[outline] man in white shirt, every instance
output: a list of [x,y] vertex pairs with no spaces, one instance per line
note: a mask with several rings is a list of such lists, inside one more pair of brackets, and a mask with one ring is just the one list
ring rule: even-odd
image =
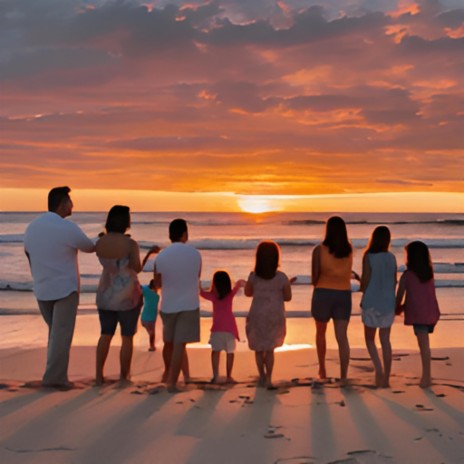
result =
[[78,250],[90,253],[95,251],[94,243],[87,237],[77,225],[70,221],[63,219],[72,214],[73,203],[69,195],[70,187],[55,187],[48,193],[48,212],[40,216],[30,223],[25,232],[24,244],[25,252],[29,260],[33,281],[34,292],[42,315],[49,328],[47,359],[46,369],[42,381],[43,386],[65,389],[73,387],[68,378],[69,354],[73,335],[79,298],[79,276],[77,256]]
[[186,355],[186,344],[200,340],[199,287],[199,280],[201,272],[201,257],[199,252],[194,248],[186,243],[188,239],[188,229],[186,221],[182,219],[175,219],[170,223],[169,234],[172,244],[160,252],[156,259],[154,267],[154,275],[155,279],[162,290],[161,297],[160,314],[163,321],[163,358],[165,366],[163,381],[167,381],[168,391],[177,392],[176,386],[182,363]]

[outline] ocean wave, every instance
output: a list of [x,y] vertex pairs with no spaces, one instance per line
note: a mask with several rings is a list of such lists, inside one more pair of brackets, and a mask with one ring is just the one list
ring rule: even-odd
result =
[[[379,220],[353,220],[345,219],[345,223],[348,225],[376,225],[380,224],[389,225],[441,225],[460,226],[464,225],[464,219],[457,218],[455,219],[445,219],[423,220],[385,220],[385,218],[379,218]],[[326,224],[326,220],[300,219],[296,219],[294,220],[282,221],[282,224],[291,226],[312,225]]]
[[[261,242],[261,238],[250,237],[250,238],[211,239],[191,240],[189,243],[196,248],[202,250],[227,250],[254,249]],[[293,237],[289,238],[272,238],[281,247],[312,247],[320,243],[320,238],[298,238]],[[445,249],[452,248],[464,248],[464,239],[456,239],[414,238],[423,241],[431,248]],[[392,241],[392,247],[403,247],[413,240],[409,238],[397,238]],[[353,245],[356,249],[361,249],[366,247],[368,242],[367,238],[356,239],[351,240]]]
[[24,239],[24,234],[2,234],[4,235],[0,235],[0,243],[23,243]]
[[[437,288],[464,288],[464,279],[442,278],[442,279],[436,276],[440,274],[445,274],[462,273],[462,271],[456,271],[454,267],[450,273],[451,265],[444,265],[441,269],[438,265],[435,269],[435,284]],[[0,291],[25,292],[33,292],[33,286],[32,282],[0,281]],[[81,283],[80,289],[81,293],[95,293],[97,289],[99,276],[96,276],[88,282]],[[291,285],[298,286],[311,286],[311,275],[296,275],[296,281]],[[359,281],[352,280],[351,289],[354,292],[359,291]],[[202,288],[210,288],[211,284],[211,280],[202,280],[201,282]],[[144,269],[145,272],[152,272],[153,269],[148,262]],[[398,271],[400,273],[404,271],[404,266],[399,266]]]

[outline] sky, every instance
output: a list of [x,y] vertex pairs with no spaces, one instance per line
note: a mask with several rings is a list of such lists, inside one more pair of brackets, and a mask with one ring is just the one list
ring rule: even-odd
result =
[[161,1],[1,0],[0,9],[0,210],[40,209],[49,187],[68,184],[81,200],[80,209],[101,209],[117,199],[135,201],[139,209],[240,210],[343,208],[399,211],[437,209],[464,212],[464,0],[223,0]]

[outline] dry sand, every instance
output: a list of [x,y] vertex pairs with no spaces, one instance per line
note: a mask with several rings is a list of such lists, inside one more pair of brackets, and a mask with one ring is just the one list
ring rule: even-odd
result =
[[[275,382],[278,387],[274,392],[256,388],[254,356],[242,342],[237,352],[234,373],[237,385],[211,385],[210,350],[194,344],[189,350],[191,372],[195,382],[186,386],[183,393],[169,394],[159,382],[162,366],[160,349],[153,353],[147,352],[145,332],[137,335],[133,366],[133,384],[122,388],[116,383],[118,372],[118,346],[111,349],[106,374],[113,382],[101,388],[93,387],[95,343],[98,337],[98,322],[95,315],[80,315],[78,320],[70,365],[70,377],[78,388],[65,392],[37,388],[45,363],[46,329],[40,316],[3,316],[0,331],[0,463],[62,463],[85,464],[102,463],[237,464],[378,463],[464,463],[464,353],[458,333],[462,334],[463,322],[442,322],[432,343],[434,385],[428,390],[419,389],[420,362],[411,329],[396,325],[393,332],[394,357],[390,389],[374,389],[371,364],[361,342],[362,325],[358,319],[349,325],[354,347],[350,367],[351,386],[341,389],[335,381],[322,385],[314,381],[317,369],[315,348],[282,351],[276,354]],[[289,321],[292,342],[312,343],[314,333],[312,320],[299,319]],[[328,375],[337,376],[339,367],[336,350],[329,350]],[[206,338],[210,320],[203,323],[203,343]],[[335,346],[331,335],[328,346]],[[32,387],[23,386],[32,380]]]

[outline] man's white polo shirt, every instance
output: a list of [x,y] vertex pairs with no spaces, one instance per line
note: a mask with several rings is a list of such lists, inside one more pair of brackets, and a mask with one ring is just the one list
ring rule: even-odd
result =
[[47,212],[40,216],[30,223],[25,232],[24,243],[25,250],[29,255],[33,280],[34,293],[37,299],[46,301],[62,299],[75,291],[79,291],[79,277],[77,255],[78,250],[89,252],[93,251],[95,245],[82,231],[76,224],[63,218],[54,212]]
[[195,310],[199,308],[199,277],[201,269],[201,255],[195,248],[182,242],[175,242],[160,252],[155,261],[155,271],[161,274],[161,281],[162,285],[160,311],[166,313],[175,313],[183,311]]

